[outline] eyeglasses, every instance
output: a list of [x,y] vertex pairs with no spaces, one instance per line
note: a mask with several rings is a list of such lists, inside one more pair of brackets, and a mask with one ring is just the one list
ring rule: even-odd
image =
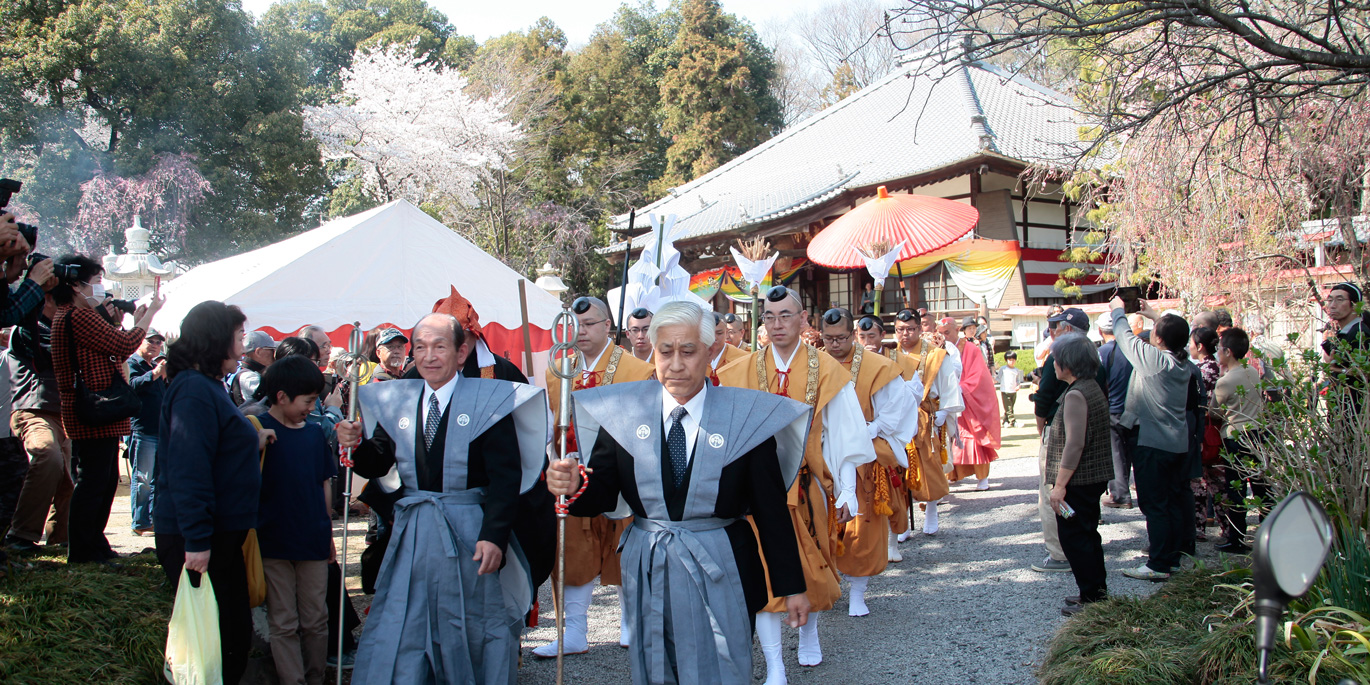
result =
[[794,312],[783,312],[779,314],[766,313],[761,317],[766,326],[770,326],[774,324],[778,321],[782,324],[787,324],[798,314]]
[[626,329],[626,333],[633,335],[646,335],[649,331],[649,327],[633,327]]
[[603,319],[596,321],[591,321],[581,322],[580,325],[582,328],[586,328],[595,326],[606,323],[610,320],[608,319]]
[[844,343],[852,339],[852,333],[847,333],[847,334],[839,336],[822,335],[821,337],[825,344],[835,345]]

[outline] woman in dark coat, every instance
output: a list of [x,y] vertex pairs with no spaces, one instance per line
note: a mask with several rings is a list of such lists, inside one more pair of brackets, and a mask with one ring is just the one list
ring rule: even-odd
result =
[[243,350],[245,316],[237,307],[210,300],[193,307],[181,324],[181,336],[169,346],[167,364],[168,387],[162,408],[155,480],[158,484],[158,502],[153,514],[158,558],[174,589],[185,567],[192,583],[198,584],[202,572],[209,575],[218,604],[224,685],[237,685],[246,668],[252,630],[245,565],[242,549],[248,530],[256,525],[260,484],[259,435],[230,399],[222,379],[234,370]]

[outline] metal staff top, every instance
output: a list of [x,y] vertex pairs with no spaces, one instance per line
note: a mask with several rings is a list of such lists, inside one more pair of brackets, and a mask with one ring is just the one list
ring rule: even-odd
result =
[[[575,361],[579,352],[575,345],[579,330],[578,318],[564,307],[554,320],[551,332],[554,344],[549,353],[549,369],[561,382],[562,387],[561,400],[558,407],[557,426],[566,432],[570,429],[573,380],[577,371]],[[566,440],[564,434],[560,445],[561,457],[566,458]]]

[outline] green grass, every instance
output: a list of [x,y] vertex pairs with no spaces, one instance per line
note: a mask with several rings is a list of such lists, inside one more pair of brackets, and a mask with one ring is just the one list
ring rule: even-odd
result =
[[[1025,383],[1037,366],[1036,362],[1033,356],[1033,350],[1030,348],[1015,350],[1017,354],[1016,367],[1022,370],[1024,379]],[[1005,357],[1005,353],[995,353],[995,368],[997,369],[1006,365]]]
[[0,581],[0,682],[21,685],[55,683],[161,683],[162,657],[173,598],[163,586],[165,576],[152,553],[122,559],[123,568],[116,570],[94,565],[67,566],[59,557],[16,558],[9,577]]
[[[1046,659],[1038,674],[1042,685],[1223,685],[1248,684],[1255,681],[1254,629],[1250,621],[1229,618],[1244,594],[1218,585],[1237,585],[1249,579],[1249,570],[1237,568],[1223,572],[1200,568],[1176,574],[1152,596],[1142,599],[1123,597],[1090,606],[1063,626],[1050,643]],[[1271,660],[1271,682],[1306,682],[1318,653],[1289,650],[1278,644]],[[1315,682],[1333,684],[1345,675],[1335,664],[1325,659]]]

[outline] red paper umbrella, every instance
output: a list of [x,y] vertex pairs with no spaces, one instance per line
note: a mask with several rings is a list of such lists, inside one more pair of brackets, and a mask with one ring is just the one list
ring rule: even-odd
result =
[[890,195],[883,185],[877,189],[878,197],[853,209],[822,230],[809,244],[806,255],[816,263],[829,268],[859,268],[866,266],[858,250],[882,242],[891,248],[904,242],[897,261],[910,259],[947,246],[971,231],[979,220],[979,212],[972,206],[947,199],[909,194]]

